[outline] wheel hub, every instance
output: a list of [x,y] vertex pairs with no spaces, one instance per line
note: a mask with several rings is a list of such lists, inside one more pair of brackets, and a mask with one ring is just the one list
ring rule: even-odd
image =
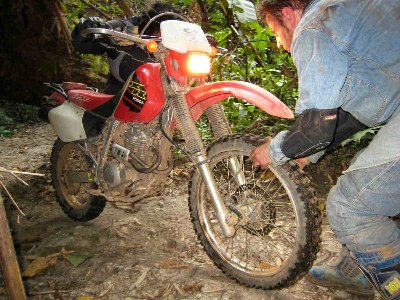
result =
[[276,208],[272,201],[265,198],[265,191],[261,188],[257,186],[247,184],[238,188],[231,197],[231,199],[235,209],[239,215],[239,225],[246,226],[250,231],[261,232],[264,234],[268,233],[272,228],[276,219]]

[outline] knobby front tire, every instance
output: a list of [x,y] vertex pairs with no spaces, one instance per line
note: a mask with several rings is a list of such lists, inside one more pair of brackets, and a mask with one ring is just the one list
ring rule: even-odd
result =
[[[203,181],[199,173],[195,171],[189,186],[189,208],[194,228],[206,252],[215,265],[230,277],[247,286],[265,289],[273,289],[286,287],[296,282],[304,276],[311,267],[319,250],[321,226],[321,218],[314,194],[304,173],[294,164],[286,164],[282,166],[271,166],[268,170],[255,169],[249,158],[250,152],[262,142],[257,137],[251,136],[238,136],[234,135],[223,138],[215,142],[208,150],[208,156],[211,168],[223,199],[228,208],[239,216],[239,222],[235,227],[236,232],[233,237],[227,238],[222,234],[215,215],[214,209]],[[229,167],[228,160],[233,158],[238,162],[245,177],[245,184],[238,184],[233,173]]]

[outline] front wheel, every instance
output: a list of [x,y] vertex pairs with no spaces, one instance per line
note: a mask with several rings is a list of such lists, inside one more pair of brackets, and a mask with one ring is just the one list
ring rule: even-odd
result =
[[[226,238],[219,226],[211,200],[203,180],[197,170],[193,175],[189,188],[189,207],[194,228],[206,252],[213,262],[225,273],[239,282],[251,287],[270,289],[286,287],[301,279],[308,271],[316,257],[320,244],[321,218],[313,191],[308,185],[309,181],[301,171],[293,163],[282,166],[270,166],[267,170],[255,169],[249,157],[250,153],[261,141],[253,136],[228,136],[214,143],[208,150],[209,163],[226,206],[240,218],[235,227],[235,236]],[[231,165],[233,159],[239,167],[234,174]],[[238,179],[238,169],[244,181]]]

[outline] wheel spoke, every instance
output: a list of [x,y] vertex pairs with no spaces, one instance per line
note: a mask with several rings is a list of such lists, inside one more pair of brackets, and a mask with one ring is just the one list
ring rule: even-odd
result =
[[286,257],[290,255],[278,247],[276,246],[272,243],[268,241],[256,231],[253,229],[247,226],[244,226],[246,230],[247,231],[248,231],[259,237],[260,240],[264,243],[268,245],[277,250],[277,252],[281,259],[284,259],[281,255],[283,254],[279,252],[281,251],[284,252],[283,255],[287,256]]
[[282,229],[273,223],[268,220],[267,219],[267,224],[273,227],[278,231],[284,234],[284,235],[282,235],[292,246],[293,244],[285,235],[287,235],[293,238],[294,240],[296,237],[296,236]]

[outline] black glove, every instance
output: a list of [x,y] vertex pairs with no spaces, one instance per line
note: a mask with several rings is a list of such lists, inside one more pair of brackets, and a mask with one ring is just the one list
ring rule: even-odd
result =
[[96,17],[89,17],[89,18],[81,20],[81,22],[76,25],[71,34],[73,47],[82,54],[103,54],[106,48],[95,40],[93,34],[85,37],[81,35],[82,31],[89,28],[111,28],[111,26],[107,25],[105,21],[100,18]]
[[89,18],[83,21],[83,26],[86,28],[106,28],[111,29],[111,26],[107,24],[104,20],[98,17],[89,17]]
[[86,29],[91,28],[106,28],[110,29],[111,27],[102,19],[98,17],[90,17],[86,19],[82,19],[81,22],[76,25],[71,35],[72,35],[73,38],[77,36],[77,35],[81,35],[81,32]]

